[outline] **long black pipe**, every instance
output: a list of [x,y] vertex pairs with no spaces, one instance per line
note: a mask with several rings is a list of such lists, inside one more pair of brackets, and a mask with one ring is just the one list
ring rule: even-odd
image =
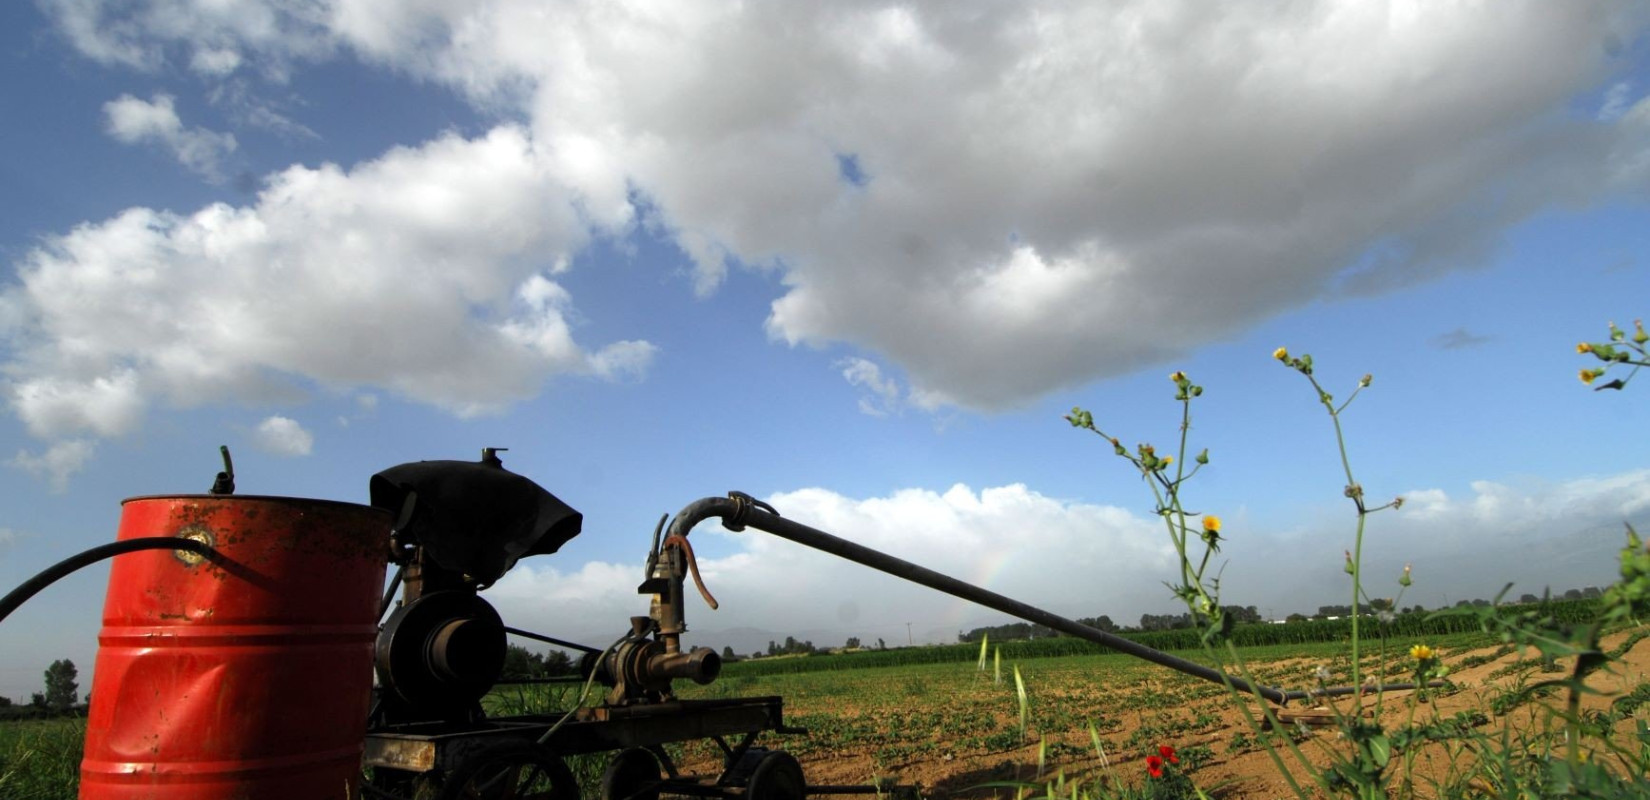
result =
[[565,648],[578,650],[586,653],[602,653],[601,649],[588,646],[516,628],[505,626],[503,630],[507,633]]
[[24,602],[54,582],[77,570],[102,560],[127,553],[145,550],[166,549],[186,551],[208,557],[214,553],[213,549],[204,542],[182,537],[146,537],[119,541],[95,547],[64,560],[37,574],[0,599],[0,622]]
[[699,522],[712,517],[721,517],[726,527],[736,531],[750,526],[777,536],[1064,633],[1100,644],[1120,652],[1206,680],[1229,685],[1246,694],[1257,694],[1275,703],[1285,704],[1292,696],[1304,697],[1306,693],[1287,693],[1273,687],[1256,687],[1241,678],[1177,657],[1057,615],[875,550],[859,545],[785,518],[762,507],[743,494],[727,498],[705,498],[691,503],[680,511],[671,524],[670,533],[684,535]]

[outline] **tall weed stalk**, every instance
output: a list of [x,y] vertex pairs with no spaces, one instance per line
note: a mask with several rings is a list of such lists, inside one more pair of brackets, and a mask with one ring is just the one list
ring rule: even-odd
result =
[[[1272,706],[1226,685],[1236,708],[1292,792],[1303,800],[1324,794],[1369,800],[1418,797],[1424,787],[1432,797],[1650,797],[1650,727],[1640,719],[1632,735],[1617,731],[1632,712],[1582,712],[1582,697],[1599,691],[1586,682],[1621,655],[1602,651],[1599,637],[1610,628],[1638,624],[1650,610],[1650,552],[1629,524],[1620,558],[1621,577],[1586,619],[1560,618],[1542,606],[1474,606],[1434,612],[1430,618],[1461,617],[1507,644],[1538,650],[1545,662],[1567,664],[1562,677],[1527,684],[1506,700],[1510,708],[1534,703],[1536,725],[1501,715],[1499,731],[1479,729],[1496,709],[1471,710],[1446,719],[1425,703],[1430,685],[1450,674],[1439,652],[1423,641],[1409,646],[1404,667],[1390,667],[1385,646],[1366,675],[1366,647],[1381,624],[1390,623],[1413,574],[1406,564],[1392,599],[1370,596],[1364,566],[1365,540],[1372,514],[1402,508],[1403,497],[1373,505],[1354,472],[1343,419],[1349,407],[1374,380],[1366,373],[1339,403],[1320,381],[1312,357],[1278,348],[1272,358],[1303,377],[1330,420],[1344,484],[1342,493],[1356,510],[1341,568],[1348,577],[1351,602],[1351,702],[1332,702],[1337,736],[1311,738],[1328,766],[1320,768],[1290,735],[1265,735],[1283,729]],[[1257,685],[1233,639],[1234,620],[1221,605],[1219,571],[1210,568],[1227,535],[1218,515],[1188,511],[1187,483],[1211,462],[1206,448],[1191,454],[1192,405],[1205,391],[1178,370],[1169,376],[1181,411],[1178,441],[1167,453],[1146,442],[1130,448],[1098,426],[1092,413],[1078,407],[1065,417],[1073,427],[1096,433],[1145,481],[1178,559],[1178,579],[1169,589],[1189,610],[1208,656],[1225,671]],[[1580,371],[1581,380],[1589,386],[1613,369],[1628,369],[1625,375],[1596,388],[1621,389],[1649,359],[1645,346],[1650,337],[1637,322],[1632,337],[1611,324],[1609,341],[1577,345],[1577,353],[1593,355],[1602,365]],[[1404,703],[1396,723],[1386,716],[1389,690],[1373,676],[1404,672],[1418,688],[1393,701]],[[1446,773],[1421,776],[1416,767],[1418,753],[1434,747]],[[1161,756],[1147,756],[1155,779],[1165,764]],[[1320,667],[1317,689],[1324,690],[1331,673]],[[1180,796],[1204,795],[1187,781]],[[1368,715],[1363,694],[1373,696]],[[1168,783],[1147,782],[1147,791]]]

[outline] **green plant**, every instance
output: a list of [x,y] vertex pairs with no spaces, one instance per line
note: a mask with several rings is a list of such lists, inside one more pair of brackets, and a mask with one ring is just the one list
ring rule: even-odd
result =
[[1650,355],[1645,348],[1650,339],[1639,320],[1634,321],[1635,332],[1630,338],[1612,322],[1608,325],[1609,335],[1607,342],[1581,342],[1576,347],[1577,354],[1590,354],[1603,365],[1592,368],[1583,368],[1580,372],[1580,380],[1585,384],[1590,385],[1615,367],[1631,367],[1626,376],[1595,387],[1596,390],[1611,389],[1622,390],[1641,367],[1650,366]]
[[1196,770],[1212,761],[1214,756],[1212,749],[1208,745],[1190,745],[1180,748],[1178,752],[1183,768],[1188,772]]
[[[1641,721],[1637,741],[1621,742],[1613,727],[1644,700],[1582,714],[1580,698],[1593,690],[1586,681],[1631,645],[1603,653],[1599,639],[1606,629],[1642,619],[1650,610],[1650,552],[1629,524],[1620,558],[1621,578],[1593,606],[1556,613],[1552,604],[1471,606],[1427,615],[1424,622],[1472,626],[1513,648],[1534,648],[1540,655],[1539,668],[1563,676],[1532,682],[1528,666],[1517,665],[1519,685],[1486,703],[1504,721],[1499,735],[1481,730],[1490,718],[1476,709],[1449,718],[1419,713],[1433,687],[1448,691],[1449,670],[1440,651],[1411,629],[1404,629],[1393,610],[1414,579],[1406,564],[1393,600],[1369,596],[1363,569],[1365,536],[1371,514],[1403,507],[1402,497],[1373,505],[1352,471],[1342,415],[1373,379],[1366,374],[1340,403],[1318,382],[1312,357],[1279,348],[1272,357],[1304,378],[1330,419],[1345,482],[1342,494],[1355,506],[1355,522],[1342,567],[1351,580],[1350,655],[1347,674],[1354,689],[1371,688],[1374,698],[1372,717],[1335,708],[1337,736],[1317,738],[1329,762],[1322,767],[1304,755],[1298,744],[1307,734],[1276,736],[1284,729],[1268,705],[1256,714],[1231,682],[1226,686],[1250,730],[1232,737],[1232,751],[1260,740],[1281,777],[1302,800],[1320,791],[1368,800],[1415,796],[1418,786],[1431,785],[1442,796],[1481,794],[1503,797],[1644,796],[1650,764],[1650,732]],[[1190,511],[1184,494],[1191,479],[1211,461],[1206,448],[1189,459],[1192,403],[1205,391],[1179,370],[1170,376],[1180,408],[1179,440],[1172,452],[1160,453],[1150,442],[1128,447],[1097,425],[1092,413],[1077,407],[1066,418],[1072,426],[1096,433],[1145,480],[1178,558],[1178,580],[1168,586],[1192,613],[1200,645],[1223,670],[1258,685],[1234,642],[1236,627],[1220,602],[1219,573],[1209,569],[1226,536],[1218,516]],[[1578,344],[1577,352],[1595,356],[1604,366],[1581,370],[1581,380],[1590,384],[1616,366],[1632,367],[1626,376],[1599,387],[1622,389],[1640,367],[1650,365],[1649,336],[1637,322],[1631,340],[1612,323],[1609,342]],[[1405,696],[1401,723],[1384,721],[1387,689],[1364,676],[1408,674],[1417,690]],[[1421,749],[1437,747],[1448,772],[1441,778],[1417,776],[1414,762]],[[1407,661],[1388,661],[1387,639],[1414,635]],[[1383,640],[1375,664],[1366,667],[1363,647],[1372,637]],[[1506,715],[1525,706],[1534,725],[1516,726]],[[1378,610],[1371,627],[1356,610],[1367,605]],[[1324,686],[1334,673],[1320,668],[1318,685]],[[1470,666],[1507,654],[1501,651]]]
[[[1075,427],[1088,430],[1107,440],[1115,454],[1129,462],[1143,477],[1153,493],[1156,513],[1162,518],[1179,560],[1179,581],[1169,587],[1187,606],[1201,632],[1200,639],[1211,657],[1242,675],[1251,686],[1256,684],[1231,639],[1234,623],[1220,602],[1218,576],[1209,575],[1209,566],[1222,541],[1222,520],[1213,514],[1189,514],[1183,495],[1186,485],[1210,460],[1207,448],[1193,456],[1194,466],[1187,468],[1193,401],[1203,395],[1205,388],[1192,382],[1183,371],[1168,376],[1175,387],[1174,398],[1181,408],[1178,444],[1174,455],[1159,455],[1152,443],[1137,444],[1133,451],[1095,425],[1093,413],[1074,407],[1066,419]],[[1351,756],[1337,752],[1330,770],[1321,770],[1308,759],[1290,739],[1284,741],[1296,764],[1326,789],[1339,789],[1349,782],[1360,797],[1373,798],[1385,795],[1384,776],[1392,754],[1385,732],[1343,719],[1342,734],[1353,739],[1355,747]],[[1345,569],[1352,577],[1352,609],[1370,604],[1361,584],[1362,544],[1368,515],[1384,509],[1402,507],[1402,498],[1372,508],[1366,504],[1364,488],[1355,480],[1346,448],[1340,416],[1363,389],[1370,385],[1372,378],[1365,374],[1349,397],[1340,404],[1317,382],[1311,355],[1291,357],[1285,348],[1278,348],[1273,357],[1306,377],[1331,419],[1346,479],[1345,496],[1355,504],[1357,517],[1353,548],[1346,553]],[[1360,614],[1351,614],[1351,673],[1354,685],[1361,685],[1361,648]],[[1308,796],[1274,746],[1266,748],[1277,769],[1299,797]],[[1248,706],[1240,703],[1237,707],[1250,727],[1258,732],[1262,726]],[[1279,723],[1268,706],[1261,705],[1267,723],[1275,729]],[[1411,582],[1408,566],[1398,582],[1405,589]],[[1228,685],[1235,700],[1239,699],[1235,685]],[[1199,525],[1188,524],[1196,516]]]
[[0,796],[12,800],[71,800],[77,795],[79,763],[82,757],[85,721],[77,718],[17,720],[0,723]]

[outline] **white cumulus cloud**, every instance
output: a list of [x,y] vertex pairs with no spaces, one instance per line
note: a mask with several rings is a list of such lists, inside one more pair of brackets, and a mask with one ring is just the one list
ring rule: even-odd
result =
[[655,350],[647,341],[619,341],[588,351],[575,340],[570,294],[547,276],[589,236],[571,192],[550,175],[525,129],[505,126],[472,140],[451,135],[353,167],[293,167],[272,176],[253,205],[214,204],[187,215],[138,207],[49,239],[19,262],[17,282],[0,295],[11,359],[5,364],[10,404],[36,437],[111,436],[130,432],[154,403],[177,408],[227,400],[257,401],[298,394],[305,379],[340,388],[378,389],[467,416],[497,412],[538,392],[546,379],[559,373],[621,378],[644,372]]
[[[1164,593],[1160,581],[1170,573],[1172,551],[1156,522],[1116,508],[1057,500],[1016,484],[976,491],[960,484],[944,491],[913,489],[873,498],[853,498],[823,489],[803,489],[766,498],[788,518],[1001,593],[1077,617],[1137,607],[1130,592]],[[837,643],[847,636],[894,641],[892,623],[903,643],[906,620],[914,623],[916,635],[954,637],[958,626],[992,612],[753,529],[732,534],[711,521],[697,527],[700,571],[722,608],[713,612],[696,599],[689,600],[688,618],[691,629],[707,632],[754,628],[800,633]],[[507,618],[547,634],[580,637],[600,647],[622,630],[627,617],[646,612],[646,600],[634,594],[642,564],[590,563],[573,572],[556,569],[553,556],[524,561],[487,593]],[[732,550],[712,557],[708,550]]]
[[278,415],[265,418],[254,430],[254,441],[262,449],[273,454],[285,456],[307,456],[312,452],[314,440],[313,435],[294,419]]
[[201,127],[185,127],[176,112],[174,98],[165,94],[156,94],[149,102],[127,94],[104,104],[107,132],[118,141],[128,144],[156,144],[165,149],[185,167],[214,182],[223,180],[223,162],[238,146],[233,134],[215,132]]
[[[779,273],[784,287],[766,323],[772,338],[790,344],[847,344],[899,366],[914,399],[990,410],[1015,406],[1060,388],[1161,361],[1327,295],[1385,291],[1482,263],[1503,230],[1546,208],[1650,195],[1650,106],[1622,79],[1624,43],[1641,40],[1650,18],[1642,5],[1538,2],[1225,4],[1164,0],[1094,4],[956,2],[823,4],[536,2],[401,3],[345,0],[295,7],[201,0],[153,0],[108,7],[61,0],[45,4],[69,39],[92,59],[150,68],[177,52],[201,69],[226,69],[234,52],[244,71],[276,77],[342,53],[450,87],[490,113],[502,109],[529,121],[536,169],[578,197],[578,226],[617,227],[636,217],[635,198],[696,262],[696,289],[710,292],[737,265]],[[530,304],[497,330],[518,348],[552,359],[567,355],[555,321]],[[1577,111],[1604,91],[1602,114]],[[506,202],[503,213],[543,214]]]
[[[1514,594],[1606,585],[1616,578],[1618,553],[1625,541],[1626,524],[1643,531],[1650,522],[1650,469],[1613,475],[1589,477],[1560,482],[1532,481],[1515,484],[1474,480],[1459,497],[1436,487],[1405,491],[1401,510],[1381,512],[1368,518],[1364,554],[1371,596],[1391,596],[1399,590],[1395,581],[1405,563],[1414,563],[1416,584],[1406,591],[1405,606],[1418,601],[1430,608],[1471,598],[1490,599],[1508,583],[1515,584]],[[1350,520],[1332,516],[1296,533],[1263,533],[1264,541],[1249,546],[1247,532],[1236,530],[1226,551],[1232,560],[1225,585],[1238,596],[1256,597],[1243,603],[1283,603],[1290,594],[1305,597],[1336,597],[1346,585],[1341,552],[1352,547]]]
[[[1107,615],[1121,624],[1134,624],[1142,614],[1184,612],[1165,584],[1176,580],[1175,556],[1160,519],[1148,512],[1059,499],[1018,484],[975,490],[959,484],[943,491],[915,488],[859,499],[816,487],[766,497],[788,519],[1070,618]],[[1366,589],[1373,597],[1394,597],[1403,565],[1413,564],[1415,580],[1402,602],[1433,608],[1472,598],[1490,599],[1511,581],[1515,594],[1607,585],[1613,578],[1626,524],[1650,527],[1650,469],[1614,475],[1513,487],[1480,480],[1460,499],[1436,488],[1406,492],[1403,508],[1370,517],[1364,548]],[[849,636],[904,642],[908,621],[916,638],[949,641],[961,629],[1005,620],[1002,614],[755,530],[730,533],[711,520],[694,531],[703,579],[722,607],[714,612],[690,597],[687,615],[696,643],[759,649],[762,632],[811,639],[820,645],[839,644]],[[1352,547],[1351,521],[1335,515],[1300,531],[1256,530],[1241,511],[1225,516],[1225,546],[1210,567],[1221,574],[1222,600],[1280,616],[1339,601],[1348,587],[1342,552]],[[522,627],[601,646],[623,630],[625,618],[646,612],[646,600],[633,594],[643,565],[593,562],[574,570],[559,569],[554,556],[525,560],[486,595]]]

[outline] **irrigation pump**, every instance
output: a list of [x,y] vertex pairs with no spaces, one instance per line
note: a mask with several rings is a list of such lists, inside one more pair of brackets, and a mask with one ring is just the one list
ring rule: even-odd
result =
[[[566,756],[611,752],[599,789],[602,800],[655,800],[661,793],[744,800],[802,800],[807,794],[914,794],[912,787],[808,785],[796,758],[756,745],[764,732],[806,733],[785,723],[782,697],[681,699],[675,682],[712,683],[721,672],[721,658],[709,648],[684,648],[688,581],[713,610],[718,604],[700,577],[689,535],[697,524],[716,517],[730,531],[754,528],[1133,656],[1281,704],[1308,694],[1258,686],[809,527],[742,492],[697,500],[655,527],[640,585],[648,611],[613,627],[617,637],[604,647],[575,643],[509,626],[480,594],[526,557],[553,554],[582,530],[582,515],[529,479],[505,469],[497,448],[486,448],[479,461],[418,461],[384,470],[370,479],[370,507],[322,500],[237,495],[229,453],[210,493],[125,500],[117,541],[82,553],[40,573],[0,600],[0,618],[62,576],[102,559],[119,557],[111,571],[81,774],[82,800],[169,800],[323,798],[391,800],[576,800],[581,795]],[[577,676],[507,681],[503,670],[511,635],[582,652]],[[500,684],[558,681],[580,691],[567,708],[537,714],[489,715],[482,700]],[[686,775],[664,745],[692,740],[712,741],[722,756],[712,775]]]

